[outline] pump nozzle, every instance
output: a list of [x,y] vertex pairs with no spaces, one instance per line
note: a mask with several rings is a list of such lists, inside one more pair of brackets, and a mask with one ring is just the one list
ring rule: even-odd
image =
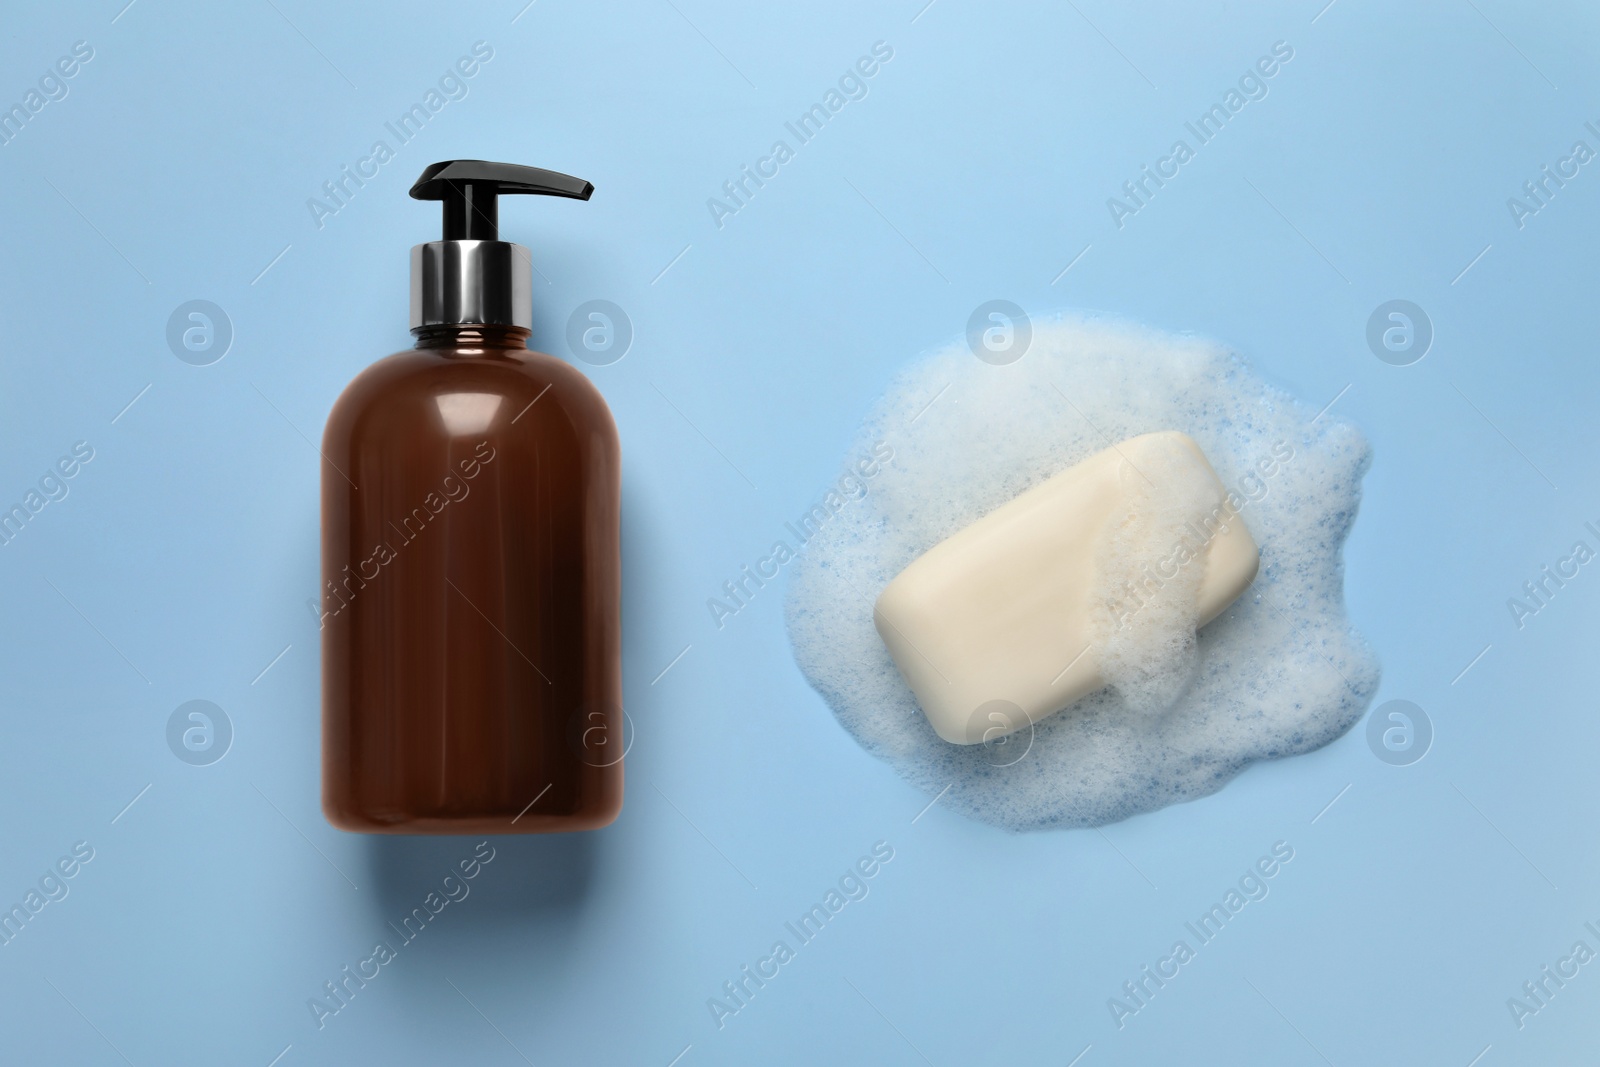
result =
[[443,201],[443,239],[412,247],[411,329],[443,324],[501,324],[531,328],[531,289],[529,252],[525,247],[498,240],[498,197],[503,194],[536,194],[588,200],[594,190],[590,182],[564,174],[532,167],[478,160],[454,160],[435,163],[426,168],[409,192],[414,199]]
[[498,196],[504,194],[525,194],[546,195],[588,200],[594,190],[591,183],[569,175],[533,167],[477,160],[453,160],[435,163],[425,169],[410,191],[411,197],[420,200],[438,200],[443,202],[443,240],[498,240]]

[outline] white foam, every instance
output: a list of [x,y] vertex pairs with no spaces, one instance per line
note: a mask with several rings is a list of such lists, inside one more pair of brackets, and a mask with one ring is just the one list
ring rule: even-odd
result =
[[[1263,383],[1236,354],[1213,342],[1100,319],[1066,317],[1034,324],[1031,346],[1020,361],[1003,367],[981,362],[961,341],[918,361],[897,378],[860,429],[861,446],[885,440],[895,456],[867,493],[816,533],[792,568],[786,615],[797,662],[850,734],[931,796],[953,783],[943,803],[981,820],[1014,829],[1099,825],[1215,792],[1252,761],[1307,752],[1338,737],[1361,717],[1377,687],[1378,662],[1343,614],[1341,546],[1354,519],[1371,449],[1358,431]],[[930,728],[873,627],[871,601],[912,560],[953,533],[1050,476],[1125,438],[1160,430],[1181,430],[1195,439],[1223,482],[1243,502],[1239,514],[1261,548],[1261,572],[1239,600],[1193,639],[1192,596],[1177,595],[1140,610],[1152,616],[1109,647],[1112,687],[1036,724],[1027,756],[999,767],[987,747],[949,745]],[[1194,501],[1181,501],[1147,527],[1129,528],[1107,552],[1137,560]]]
[[1166,438],[1147,448],[1136,466],[1126,456],[1119,465],[1118,476],[1125,493],[1124,505],[1113,515],[1096,554],[1094,570],[1100,587],[1091,594],[1096,598],[1091,616],[1094,653],[1104,677],[1130,711],[1145,715],[1163,714],[1175,704],[1196,677],[1199,661],[1196,631],[1204,563],[1195,559],[1178,568],[1136,611],[1130,611],[1123,591],[1147,574],[1151,562],[1168,556],[1173,545],[1185,539],[1185,527],[1198,527],[1221,503],[1204,463],[1178,440]]

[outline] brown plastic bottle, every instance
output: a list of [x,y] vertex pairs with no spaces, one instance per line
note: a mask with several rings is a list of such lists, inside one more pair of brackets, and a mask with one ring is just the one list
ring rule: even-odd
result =
[[323,627],[323,808],[330,822],[344,830],[380,833],[538,833],[598,828],[617,817],[623,794],[620,648],[619,445],[609,408],[587,378],[564,362],[526,349],[531,313],[526,250],[495,239],[494,195],[506,192],[542,192],[587,199],[589,184],[541,170],[456,160],[428,168],[411,195],[445,201],[445,240],[413,248],[413,327],[417,348],[382,360],[359,375],[336,401],[325,432],[322,487]]

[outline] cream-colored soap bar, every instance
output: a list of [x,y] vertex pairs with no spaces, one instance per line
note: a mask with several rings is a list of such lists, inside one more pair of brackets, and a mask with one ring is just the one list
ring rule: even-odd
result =
[[[1130,438],[1063,471],[985,516],[916,559],[883,590],[875,605],[874,624],[934,729],[945,741],[973,745],[1024,727],[1105,686],[1108,655],[1127,656],[1119,635],[1171,615],[1172,601],[1199,627],[1219,615],[1252,582],[1258,567],[1258,548],[1207,460],[1191,438],[1171,431]],[[993,714],[994,707],[1013,707],[1022,713],[1018,722]]]

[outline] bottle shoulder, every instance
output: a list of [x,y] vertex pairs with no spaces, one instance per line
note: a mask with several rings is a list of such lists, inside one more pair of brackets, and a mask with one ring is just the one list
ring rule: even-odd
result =
[[557,421],[615,438],[615,424],[604,398],[584,374],[556,357],[526,349],[502,349],[463,355],[452,349],[414,349],[397,352],[366,367],[346,386],[330,412],[326,438],[353,433],[360,424],[382,423],[392,428],[412,424],[421,432],[440,419],[446,432],[457,432],[468,423],[482,424],[467,429],[480,430],[496,424],[501,429],[519,421],[536,403],[542,410],[534,423],[548,425],[558,412]]

